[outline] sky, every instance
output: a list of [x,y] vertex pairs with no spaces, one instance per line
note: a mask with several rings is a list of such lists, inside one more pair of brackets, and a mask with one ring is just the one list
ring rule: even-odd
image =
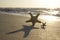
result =
[[26,8],[60,8],[60,0],[0,0],[0,7],[13,7]]

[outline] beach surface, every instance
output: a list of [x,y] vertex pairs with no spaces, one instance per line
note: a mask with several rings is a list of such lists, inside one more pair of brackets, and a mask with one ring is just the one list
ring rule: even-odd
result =
[[[45,29],[42,29],[40,25],[42,25],[40,23],[36,23],[36,25],[34,27],[38,28],[36,29],[35,29],[30,26],[32,24],[30,23],[26,23],[25,21],[31,18],[23,16],[14,15],[4,14],[0,14],[0,40],[60,40],[60,21],[48,22],[47,20],[47,24],[45,25],[47,25]],[[27,32],[27,30],[28,30],[28,31]],[[25,36],[24,37],[24,35],[25,35]]]

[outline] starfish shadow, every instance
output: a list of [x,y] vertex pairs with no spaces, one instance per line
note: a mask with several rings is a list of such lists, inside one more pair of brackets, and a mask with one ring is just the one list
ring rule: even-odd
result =
[[23,35],[24,38],[27,37],[32,29],[39,29],[39,28],[31,26],[23,25],[23,28],[18,30],[7,33],[7,34],[11,34],[16,33],[20,31],[23,31],[24,33],[24,37]]

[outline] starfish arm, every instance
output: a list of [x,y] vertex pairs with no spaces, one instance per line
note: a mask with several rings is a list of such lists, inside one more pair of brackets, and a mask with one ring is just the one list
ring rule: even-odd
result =
[[34,16],[30,13],[29,13],[31,17]]
[[36,25],[35,24],[35,22],[32,22],[32,26]]
[[26,23],[29,22],[31,22],[31,20],[27,20]]
[[41,14],[39,12],[36,17],[37,17]]
[[37,20],[38,23],[42,23],[42,22]]

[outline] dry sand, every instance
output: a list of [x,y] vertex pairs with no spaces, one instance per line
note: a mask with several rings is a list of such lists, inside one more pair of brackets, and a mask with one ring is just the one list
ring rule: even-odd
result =
[[[29,19],[28,17],[23,17],[23,16],[16,16],[16,15],[7,15],[7,14],[0,14],[0,40],[60,40],[60,32],[59,31],[60,31],[60,28],[59,25],[60,25],[60,22],[59,23],[54,23],[54,24],[52,23],[52,24],[49,24],[46,26],[46,30],[40,28],[40,24],[36,24],[35,28],[36,27],[40,29],[34,29],[30,31],[28,36],[24,38],[23,36],[24,36],[24,31],[18,31],[19,32],[11,33],[11,34],[6,34],[13,31],[20,30],[20,29],[23,29],[23,25],[25,25],[28,26],[31,25],[31,23],[25,23],[25,21]],[[57,30],[58,28],[59,30]],[[55,24],[56,24],[56,25]],[[55,27],[54,27],[55,26]],[[59,27],[59,28],[58,27]]]

